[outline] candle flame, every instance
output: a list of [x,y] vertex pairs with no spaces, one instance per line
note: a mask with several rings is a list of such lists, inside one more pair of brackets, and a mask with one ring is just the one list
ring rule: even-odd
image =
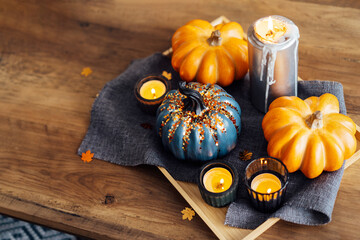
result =
[[271,17],[272,16],[269,16],[268,21],[268,28],[270,31],[273,30],[273,21]]
[[266,34],[267,37],[274,37],[275,32],[274,34],[274,32],[273,21],[271,17],[272,16],[269,16],[268,23],[268,30]]
[[224,179],[222,178],[221,177],[220,182],[221,185],[224,184]]
[[271,193],[271,189],[270,187],[267,191],[267,193]]
[[152,93],[154,98],[156,98],[156,91],[153,87],[151,90],[151,94]]

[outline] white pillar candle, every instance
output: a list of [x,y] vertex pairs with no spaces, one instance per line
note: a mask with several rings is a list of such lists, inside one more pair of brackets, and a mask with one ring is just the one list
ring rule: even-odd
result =
[[251,90],[251,101],[260,111],[267,112],[268,107],[273,100],[281,96],[297,96],[298,59],[298,55],[299,31],[296,25],[290,20],[281,16],[272,16],[261,18],[251,25],[248,31],[249,66],[250,78],[251,82],[250,86]]

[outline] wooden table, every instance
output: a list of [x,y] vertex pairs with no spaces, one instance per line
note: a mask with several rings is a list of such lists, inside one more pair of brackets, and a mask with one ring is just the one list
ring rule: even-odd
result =
[[[148,166],[132,167],[122,167],[98,160],[85,164],[76,153],[89,124],[91,105],[104,84],[122,72],[132,59],[144,57],[169,48],[171,36],[178,27],[195,18],[210,20],[222,15],[241,23],[246,30],[252,22],[261,17],[274,14],[282,15],[291,19],[298,25],[301,35],[299,51],[300,56],[299,75],[306,79],[334,80],[343,83],[348,112],[355,122],[360,123],[360,5],[358,1],[312,0],[274,1],[216,1],[193,1],[189,0],[175,1],[145,0],[121,1],[38,1],[0,0],[0,213],[5,214],[72,233],[97,239],[216,239],[215,235],[197,215],[192,222],[182,220],[180,211],[188,205],[157,168]],[[320,239],[353,239],[357,237],[360,208],[360,162],[357,162],[345,171],[334,210],[332,222],[326,226],[316,227],[301,226],[280,221],[262,235],[259,239],[303,239],[316,237]],[[88,77],[79,75],[84,67],[90,67],[94,72]]]

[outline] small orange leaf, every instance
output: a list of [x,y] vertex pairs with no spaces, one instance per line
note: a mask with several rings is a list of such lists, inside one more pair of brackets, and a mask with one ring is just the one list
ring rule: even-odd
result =
[[182,218],[183,220],[188,219],[190,222],[192,219],[194,215],[195,217],[195,213],[191,208],[185,207],[185,209],[180,212],[183,214]]
[[247,151],[249,150],[243,150],[245,151],[240,151],[239,154],[239,159],[243,161],[247,161],[251,159],[253,154],[254,153]]
[[85,76],[85,77],[89,76],[92,72],[92,69],[90,67],[87,67],[83,68],[83,69],[81,73],[81,75]]
[[165,71],[162,72],[162,76],[163,76],[169,80],[173,79],[172,78],[172,77],[171,73],[169,73]]
[[90,152],[92,151],[88,150],[87,149],[86,153],[82,153],[82,155],[81,159],[85,162],[90,162],[94,159],[92,159],[94,155],[95,154]]

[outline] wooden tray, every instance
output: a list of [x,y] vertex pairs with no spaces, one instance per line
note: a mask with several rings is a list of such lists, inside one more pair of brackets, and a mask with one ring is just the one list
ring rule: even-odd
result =
[[[166,169],[159,167],[159,169],[196,212],[216,235],[220,239],[254,239],[280,220],[279,218],[271,218],[266,221],[257,228],[253,230],[237,228],[224,225],[226,212],[228,207],[220,208],[211,207],[204,202],[196,184],[178,181],[177,181],[168,173]],[[352,157],[346,160],[345,165],[345,169],[347,168],[355,162],[360,159],[360,127],[356,125],[357,150]],[[210,23],[214,25],[231,21],[223,16],[221,16]],[[164,55],[169,55],[173,52],[171,48],[163,52]]]

